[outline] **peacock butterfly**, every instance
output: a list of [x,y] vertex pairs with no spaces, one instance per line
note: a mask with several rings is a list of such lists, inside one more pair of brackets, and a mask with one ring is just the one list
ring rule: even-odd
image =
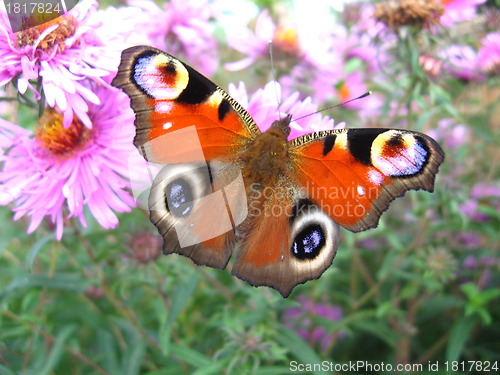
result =
[[431,138],[418,132],[392,129],[347,129],[323,131],[306,135],[287,141],[292,119],[290,115],[276,121],[263,134],[244,108],[219,87],[195,70],[172,56],[149,46],[136,46],[123,51],[117,75],[111,84],[124,90],[136,115],[134,144],[147,161],[163,166],[154,179],[149,196],[150,219],[164,238],[164,254],[177,253],[189,257],[197,264],[225,269],[235,247],[239,247],[231,273],[255,286],[268,285],[287,297],[296,285],[318,278],[332,264],[338,245],[339,225],[353,232],[374,228],[391,201],[411,189],[433,191],[436,173],[444,158],[443,149]]

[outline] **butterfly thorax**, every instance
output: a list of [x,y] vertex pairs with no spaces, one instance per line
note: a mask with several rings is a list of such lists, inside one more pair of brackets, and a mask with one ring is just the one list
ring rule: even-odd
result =
[[275,121],[267,131],[257,136],[250,147],[242,153],[238,158],[244,162],[243,174],[248,183],[259,184],[263,187],[275,186],[279,178],[285,171],[288,158],[288,147],[287,138],[290,132],[289,125],[291,117],[289,116],[281,120]]

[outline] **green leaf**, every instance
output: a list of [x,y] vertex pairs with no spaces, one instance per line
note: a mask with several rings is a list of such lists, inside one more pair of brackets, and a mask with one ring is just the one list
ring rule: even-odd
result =
[[454,361],[458,360],[462,352],[466,342],[470,336],[472,329],[474,326],[474,320],[468,317],[464,317],[457,321],[454,325],[452,329],[446,350],[446,355],[447,361]]
[[15,375],[17,374],[6,367],[0,364],[0,375]]
[[[277,336],[277,340],[280,344],[284,346],[297,358],[298,362],[302,363],[306,363],[313,364],[322,362],[321,358],[318,355],[314,350],[310,348],[309,344],[305,341],[293,331],[286,327],[281,325],[278,330]],[[323,371],[312,371],[316,375],[322,375],[327,373]]]
[[200,278],[200,274],[196,272],[191,272],[187,277],[187,281],[179,285],[174,291],[166,323],[167,327],[172,325],[189,301],[197,284],[198,284]]
[[52,277],[44,274],[39,274],[35,275],[29,274],[25,274],[17,277],[0,293],[0,299],[4,298],[8,295],[15,292],[19,289],[25,288],[44,287],[52,289],[70,290],[79,293],[83,292],[88,283],[88,280],[83,281],[80,277],[70,274],[69,275],[63,274],[57,274]]
[[125,354],[125,360],[123,368],[121,373],[125,375],[137,375],[140,373],[141,365],[143,362],[144,355],[146,350],[144,341],[138,335],[136,340],[132,340],[132,342],[129,348]]
[[288,366],[269,366],[265,367],[261,367],[252,374],[253,375],[286,375],[290,374],[291,370]]
[[166,318],[161,326],[159,334],[159,340],[161,349],[163,355],[168,356],[170,349],[170,340],[173,324],[179,316],[188,303],[200,279],[200,274],[195,272],[190,272],[186,277],[183,283],[175,288],[170,304],[170,308]]
[[350,74],[358,71],[362,69],[364,63],[361,59],[357,58],[351,58],[345,63],[344,67],[344,71],[346,74]]
[[207,367],[212,365],[212,359],[205,355],[193,349],[188,348],[180,345],[175,344],[171,344],[171,354],[188,363],[197,368]]
[[64,345],[66,341],[75,330],[75,326],[65,326],[57,336],[56,340],[53,345],[44,367],[38,372],[38,375],[50,375],[55,369],[59,362],[64,351]]
[[31,248],[28,254],[26,261],[26,265],[27,269],[31,271],[34,261],[36,258],[38,254],[44,246],[46,244],[54,238],[54,236],[52,233],[44,236],[37,241],[35,243]]
[[397,336],[395,332],[386,325],[386,324],[375,321],[368,321],[358,321],[352,325],[356,330],[362,330],[370,333],[379,338],[381,341],[386,342],[389,347],[394,347],[397,340]]
[[98,330],[96,340],[98,350],[101,355],[103,366],[109,373],[113,374],[120,373],[119,361],[117,357],[117,351],[115,338],[109,332],[102,330]]
[[216,362],[218,363],[212,363],[211,365],[199,368],[199,369],[192,373],[192,375],[218,375],[222,373],[223,373],[223,368],[225,368],[226,364],[221,362]]

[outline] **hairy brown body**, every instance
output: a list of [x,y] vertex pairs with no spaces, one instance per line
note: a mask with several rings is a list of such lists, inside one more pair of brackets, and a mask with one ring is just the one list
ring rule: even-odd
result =
[[292,199],[293,193],[285,187],[285,181],[289,181],[288,165],[289,159],[287,138],[290,132],[289,124],[291,120],[290,115],[280,120],[275,121],[267,131],[257,136],[251,146],[240,155],[239,159],[242,163],[242,173],[244,177],[247,192],[248,214],[247,218],[239,228],[244,232],[248,232],[250,228],[258,225],[254,219],[258,217],[263,217],[267,215],[272,215],[273,206],[287,207],[286,203]]
[[238,157],[244,162],[243,175],[249,184],[257,184],[264,188],[278,185],[278,180],[285,172],[288,156],[288,147],[287,138],[290,132],[289,125],[292,117],[288,116],[280,120],[275,121],[267,131],[257,136],[251,146]]

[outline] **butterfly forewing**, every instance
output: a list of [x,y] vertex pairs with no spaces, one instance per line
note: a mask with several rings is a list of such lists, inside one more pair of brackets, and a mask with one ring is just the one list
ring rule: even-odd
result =
[[290,152],[292,161],[300,185],[306,188],[309,194],[322,209],[329,213],[334,220],[346,229],[356,232],[376,227],[381,214],[388,208],[389,203],[409,190],[423,189],[432,192],[437,171],[444,158],[444,153],[438,144],[431,138],[421,133],[404,130],[386,129],[353,129],[318,133],[297,138],[291,142]]
[[[177,163],[191,160],[182,157],[182,147],[174,147],[179,144],[189,148],[189,141],[182,142],[182,136],[162,137],[167,134],[172,134],[180,130],[194,126],[198,134],[206,160],[219,159],[234,155],[234,151],[248,144],[259,131],[249,114],[231,97],[211,81],[192,68],[174,57],[154,48],[145,46],[138,46],[124,50],[118,72],[112,84],[123,89],[131,99],[131,105],[136,115],[136,133],[134,144],[148,161],[162,163]],[[155,140],[161,137],[162,141],[155,145]],[[168,147],[161,145],[171,139]],[[166,148],[170,149],[168,154],[162,151]]]

